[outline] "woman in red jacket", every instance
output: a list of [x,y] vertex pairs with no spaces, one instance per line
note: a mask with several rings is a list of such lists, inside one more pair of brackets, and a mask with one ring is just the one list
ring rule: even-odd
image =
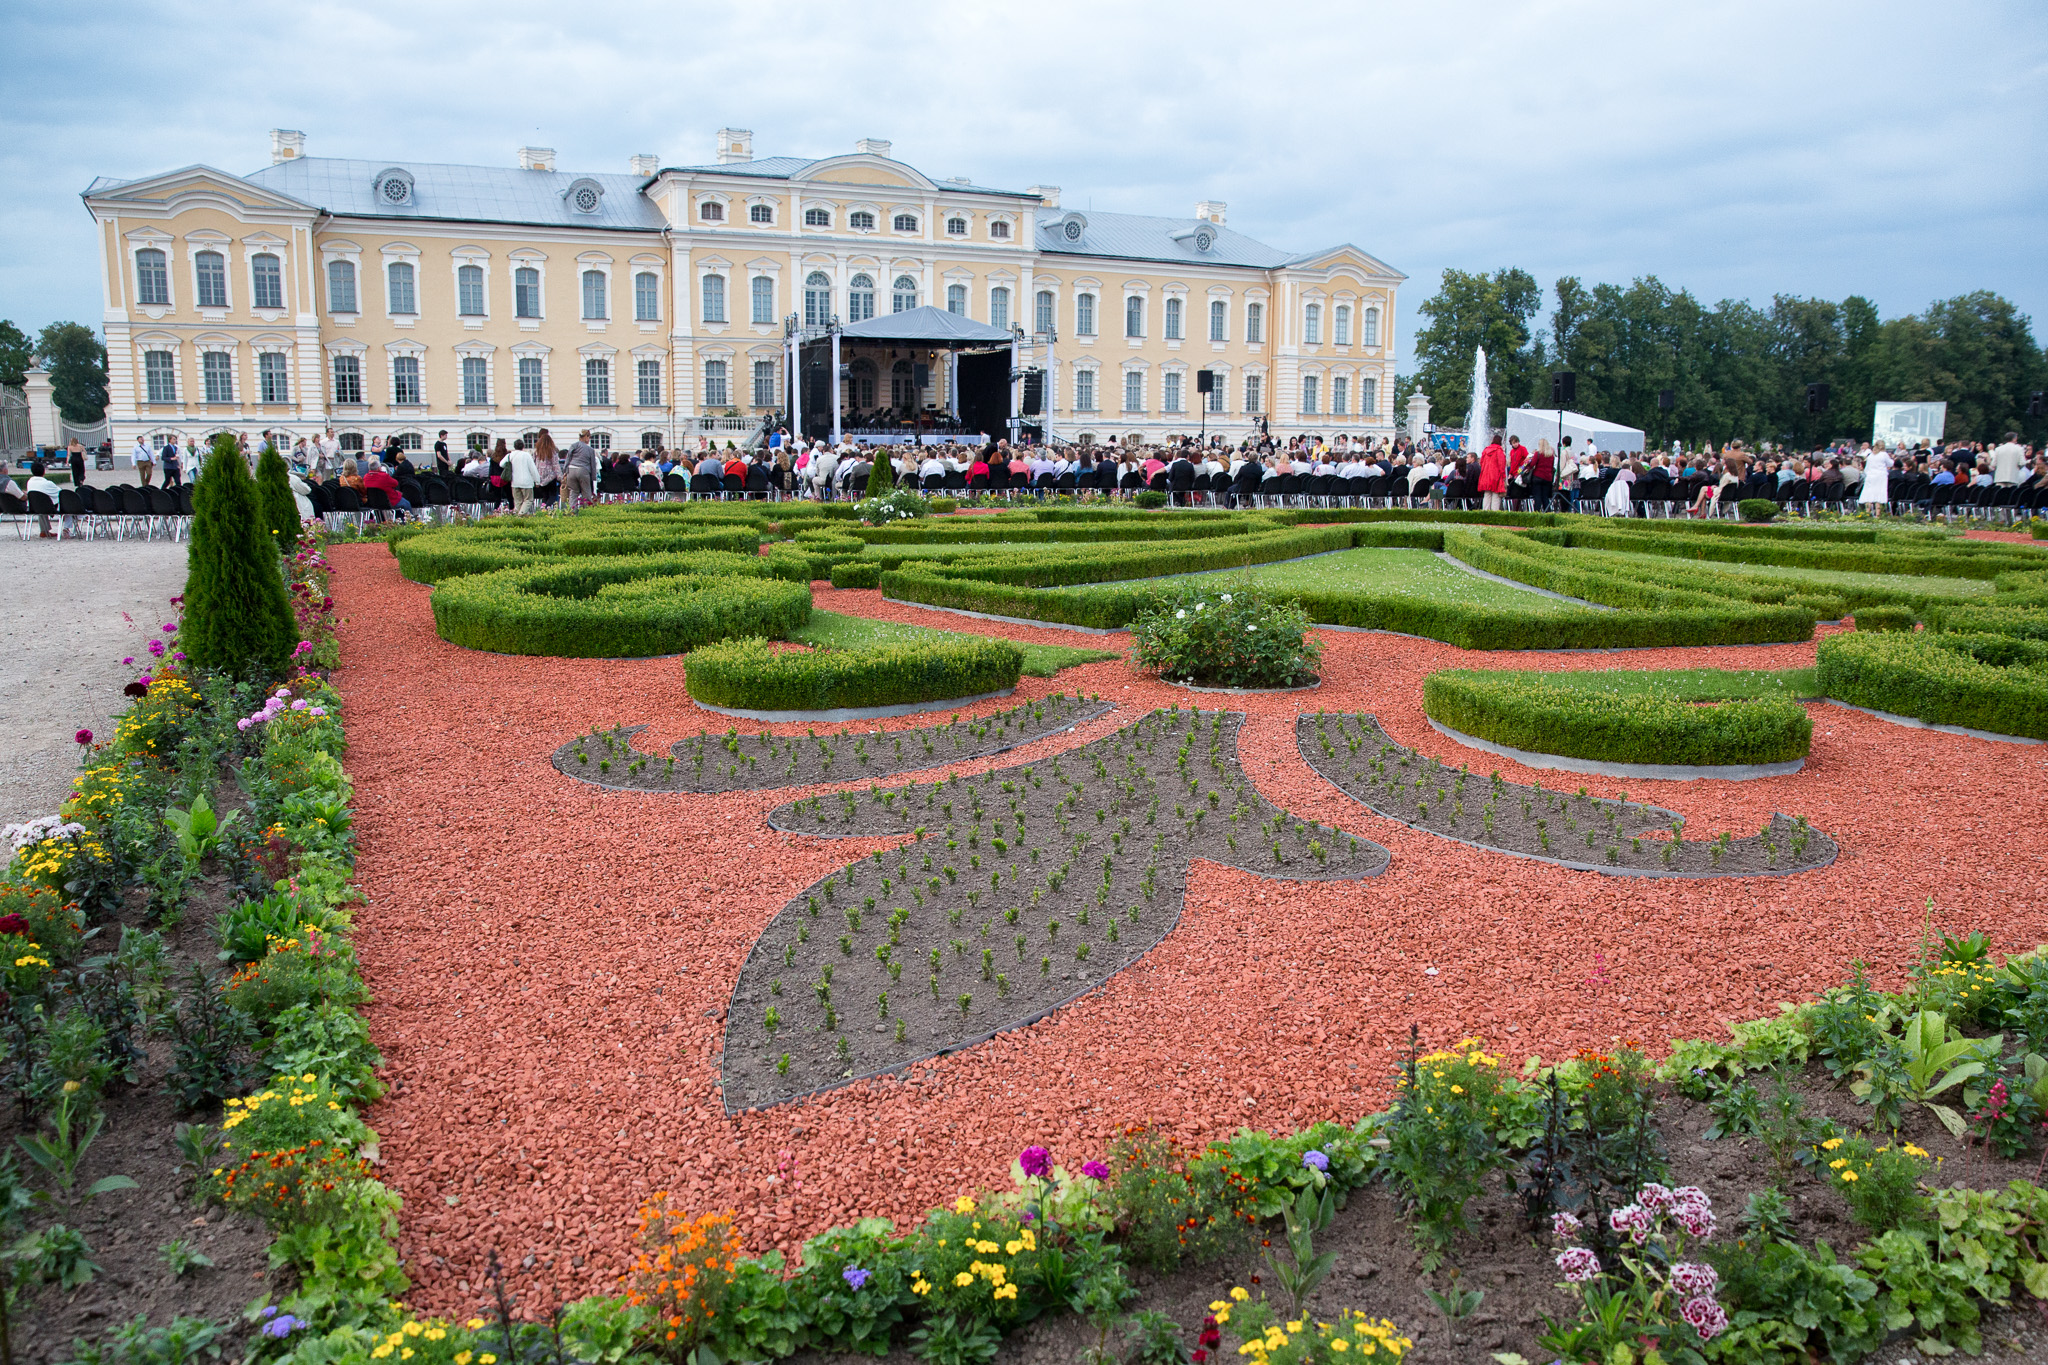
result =
[[1502,497],[1506,489],[1506,454],[1499,442],[1499,438],[1497,433],[1481,455],[1478,489],[1483,495],[1483,505],[1486,510],[1501,510],[1503,503]]

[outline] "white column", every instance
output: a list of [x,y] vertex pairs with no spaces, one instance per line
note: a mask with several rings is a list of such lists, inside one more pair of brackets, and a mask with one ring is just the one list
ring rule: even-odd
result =
[[38,367],[29,369],[25,376],[25,390],[27,399],[31,442],[33,446],[61,448],[64,444],[58,421],[58,413],[54,401],[52,381],[47,371]]
[[1009,435],[1014,437],[1020,434],[1016,424],[1021,420],[1018,414],[1020,402],[1021,378],[1016,377],[1020,366],[1020,345],[1013,332],[1010,348],[1010,369],[1012,377],[1009,384],[1011,392]]
[[790,397],[790,416],[792,440],[800,440],[803,434],[802,429],[800,377],[798,367],[800,348],[798,335],[792,335],[786,344],[787,387]]
[[842,441],[842,416],[840,396],[840,369],[841,365],[840,334],[834,329],[831,333],[831,369],[829,379],[829,387],[831,395],[832,425],[832,440],[835,447]]

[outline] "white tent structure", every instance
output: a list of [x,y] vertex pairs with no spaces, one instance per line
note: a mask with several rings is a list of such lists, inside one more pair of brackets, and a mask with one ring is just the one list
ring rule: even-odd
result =
[[1510,408],[1506,414],[1506,431],[1511,438],[1519,438],[1532,449],[1540,438],[1549,440],[1555,450],[1561,448],[1560,435],[1571,438],[1574,451],[1582,450],[1590,443],[1603,453],[1642,453],[1645,448],[1645,432],[1569,410],[1523,408]]

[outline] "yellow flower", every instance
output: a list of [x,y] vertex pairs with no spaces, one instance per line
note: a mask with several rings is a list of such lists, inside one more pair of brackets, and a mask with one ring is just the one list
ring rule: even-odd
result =
[[427,1330],[424,1334],[426,1340],[433,1341],[438,1341],[443,1339],[447,1336],[445,1330],[439,1327],[435,1327]]
[[1903,1148],[1906,1153],[1915,1157],[1923,1159],[1929,1157],[1929,1152],[1911,1143],[1906,1143]]
[[1018,1254],[1023,1248],[1023,1244],[1021,1240],[1017,1239],[1013,1239],[1004,1244],[1004,1249],[1007,1254],[1014,1256]]
[[1846,1182],[1854,1182],[1859,1178],[1855,1172],[1851,1171],[1843,1171],[1840,1178]]
[[473,1357],[472,1352],[465,1350],[456,1354],[453,1358],[454,1365],[469,1365]]
[[954,1206],[956,1212],[963,1214],[972,1212],[975,1208],[976,1202],[972,1196],[962,1195],[956,1199]]
[[[912,1291],[921,1296],[929,1293],[932,1287],[930,1283],[921,1274],[913,1277]],[[466,1361],[458,1360],[455,1365],[466,1365]]]
[[1838,1137],[1826,1140],[1820,1145],[1823,1150],[1832,1151],[1842,1145],[1843,1139]]
[[491,1353],[483,1353],[478,1358],[478,1365],[496,1365],[497,1357]]
[[409,1360],[415,1353],[414,1348],[406,1347],[400,1350],[399,1355],[401,1360]]
[[1018,1295],[1017,1285],[1013,1284],[1004,1284],[994,1289],[992,1297],[996,1299],[1015,1299]]
[[1848,1163],[1846,1158],[1838,1158],[1829,1163],[1830,1169],[1840,1169],[1846,1166]]
[[1209,1310],[1212,1314],[1214,1313],[1227,1311],[1228,1305],[1226,1301],[1222,1300],[1212,1301],[1208,1306]]
[[484,1320],[480,1318],[472,1318],[465,1323],[466,1327],[471,1330],[477,1330],[483,1328],[485,1324]]
[[1026,1250],[1033,1251],[1037,1250],[1035,1231],[1029,1228],[1025,1228],[1020,1233],[1019,1239]]
[[1242,1302],[1248,1300],[1249,1294],[1245,1288],[1241,1287],[1233,1287],[1229,1292],[1229,1296],[1233,1301]]
[[964,1271],[957,1273],[954,1279],[955,1287],[964,1287],[969,1285],[973,1282],[974,1276],[970,1273]]
[[384,1359],[391,1355],[393,1349],[390,1344],[386,1343],[375,1347],[370,1355],[375,1359]]
[[1451,1093],[1461,1095],[1465,1092],[1462,1086],[1454,1084],[1451,1088]]
[[417,1321],[410,1321],[405,1323],[402,1329],[405,1335],[415,1337],[421,1335],[424,1330]]
[[1330,1340],[1330,1347],[1333,1352],[1341,1354],[1349,1351],[1349,1342],[1340,1336]]

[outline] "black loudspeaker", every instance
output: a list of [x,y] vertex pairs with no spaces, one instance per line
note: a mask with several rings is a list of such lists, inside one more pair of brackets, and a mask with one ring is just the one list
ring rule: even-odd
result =
[[1658,406],[1661,411],[1669,412],[1675,410],[1675,390],[1667,388],[1659,391],[1658,400]]
[[930,367],[926,364],[915,364],[913,368],[914,387],[921,390],[930,387]]
[[2031,395],[2027,411],[2027,415],[2031,418],[2040,418],[2048,415],[2048,392],[2041,392],[2037,391]]
[[1040,415],[1043,411],[1045,371],[1035,368],[1024,371],[1022,388],[1021,415],[1030,416]]
[[1806,411],[1810,413],[1820,413],[1827,409],[1829,401],[1829,385],[1822,383],[1814,383],[1806,385]]
[[1196,391],[1200,394],[1209,394],[1213,392],[1215,387],[1215,376],[1213,371],[1208,369],[1197,370],[1196,381]]
[[1576,376],[1574,372],[1554,372],[1552,376],[1552,407],[1562,409],[1576,401]]

